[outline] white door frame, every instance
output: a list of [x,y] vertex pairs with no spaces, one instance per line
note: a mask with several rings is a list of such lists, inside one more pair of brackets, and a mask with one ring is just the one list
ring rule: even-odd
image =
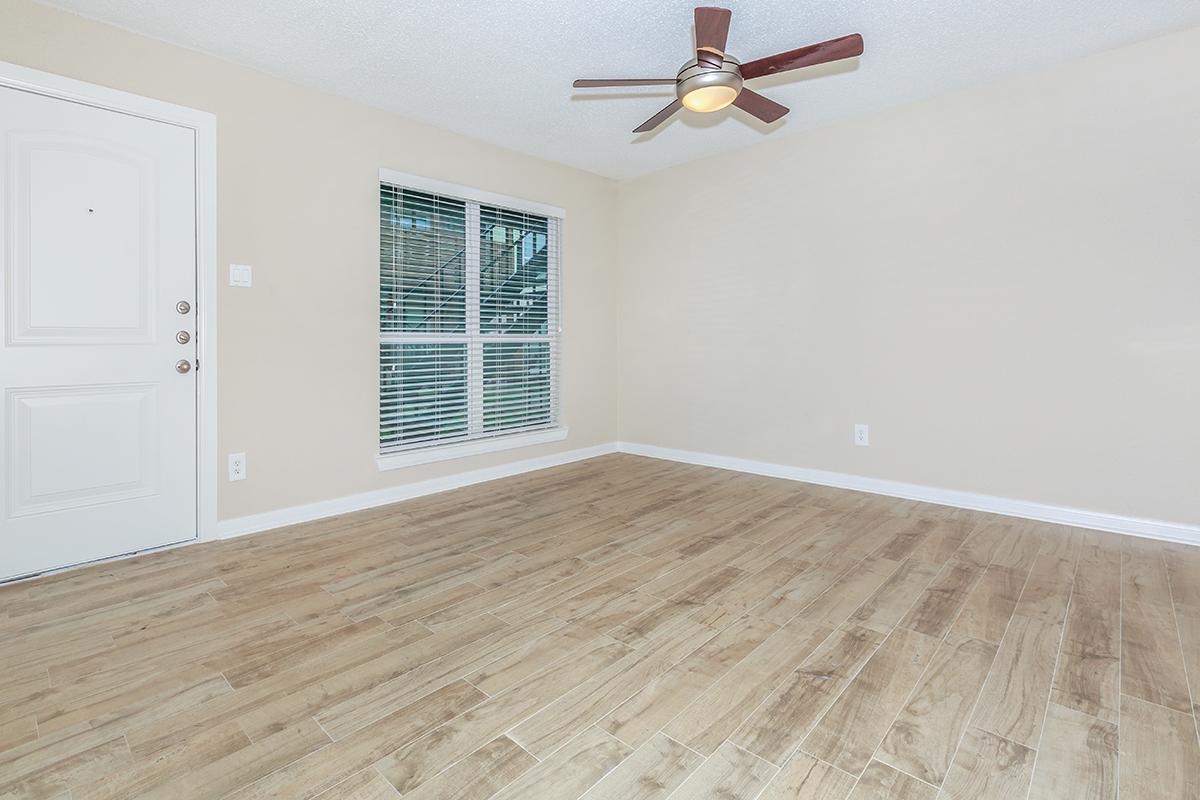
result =
[[217,539],[217,465],[216,250],[216,118],[213,114],[0,61],[0,86],[65,100],[191,129],[195,135],[195,171],[197,318],[197,439],[197,541]]

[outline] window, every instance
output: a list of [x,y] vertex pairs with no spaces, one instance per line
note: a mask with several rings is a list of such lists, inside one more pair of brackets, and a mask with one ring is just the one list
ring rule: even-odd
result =
[[558,271],[558,231],[561,216],[520,207],[535,205],[414,178],[383,172],[380,185],[380,466],[396,466],[560,438],[566,433],[557,429]]

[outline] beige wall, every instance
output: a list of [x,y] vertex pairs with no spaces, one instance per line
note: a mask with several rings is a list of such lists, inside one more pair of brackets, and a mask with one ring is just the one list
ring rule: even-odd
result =
[[[218,259],[220,278],[230,262],[254,265],[253,289],[219,289],[219,453],[246,451],[250,478],[238,484],[219,479],[219,517],[232,518],[616,440],[615,347],[611,333],[615,284],[615,183],[585,172],[525,156],[263,75],[257,72],[19,0],[0,0],[0,59],[215,113],[218,120]],[[571,435],[562,442],[384,473],[377,472],[377,179],[380,166],[560,206],[567,211],[563,244],[564,277],[563,416]]]
[[[654,174],[621,187],[620,375],[621,440],[1170,521],[1200,523],[1200,82],[1200,28],[1056,68]],[[855,422],[871,424],[871,447],[853,447],[850,433]]]
[[[219,125],[219,270],[232,261],[255,265],[253,290],[219,289],[220,452],[247,451],[251,478],[243,483],[220,482],[220,517],[232,518],[622,439],[630,441],[1171,521],[1200,522],[1200,98],[1200,29],[1118,50],[1076,63],[665,171],[623,185],[429,127],[201,55],[18,0],[0,0],[0,59],[213,112]],[[385,473],[376,471],[376,175],[383,166],[565,207],[563,413],[572,435],[560,443]],[[854,422],[871,424],[872,447],[849,444]],[[721,210],[726,228],[711,223],[713,209]]]

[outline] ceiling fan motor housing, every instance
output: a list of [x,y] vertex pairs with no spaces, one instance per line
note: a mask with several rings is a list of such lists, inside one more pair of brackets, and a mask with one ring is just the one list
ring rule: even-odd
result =
[[724,55],[722,66],[718,69],[702,64],[695,58],[684,64],[677,76],[676,91],[678,99],[682,100],[689,94],[697,90],[712,87],[724,87],[732,90],[735,95],[741,91],[743,83],[740,67],[740,62],[730,56]]

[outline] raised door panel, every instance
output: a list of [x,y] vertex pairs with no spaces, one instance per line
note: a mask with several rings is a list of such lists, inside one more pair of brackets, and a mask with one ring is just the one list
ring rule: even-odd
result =
[[158,490],[158,463],[155,433],[158,429],[157,388],[149,383],[105,386],[57,387],[11,390],[7,394],[8,425],[7,454],[10,493],[9,516],[51,512],[153,495]]
[[132,150],[124,151],[102,141],[79,136],[16,133],[7,137],[8,192],[11,226],[8,307],[10,345],[149,343],[153,337],[154,266],[156,262],[156,173],[154,160]]

